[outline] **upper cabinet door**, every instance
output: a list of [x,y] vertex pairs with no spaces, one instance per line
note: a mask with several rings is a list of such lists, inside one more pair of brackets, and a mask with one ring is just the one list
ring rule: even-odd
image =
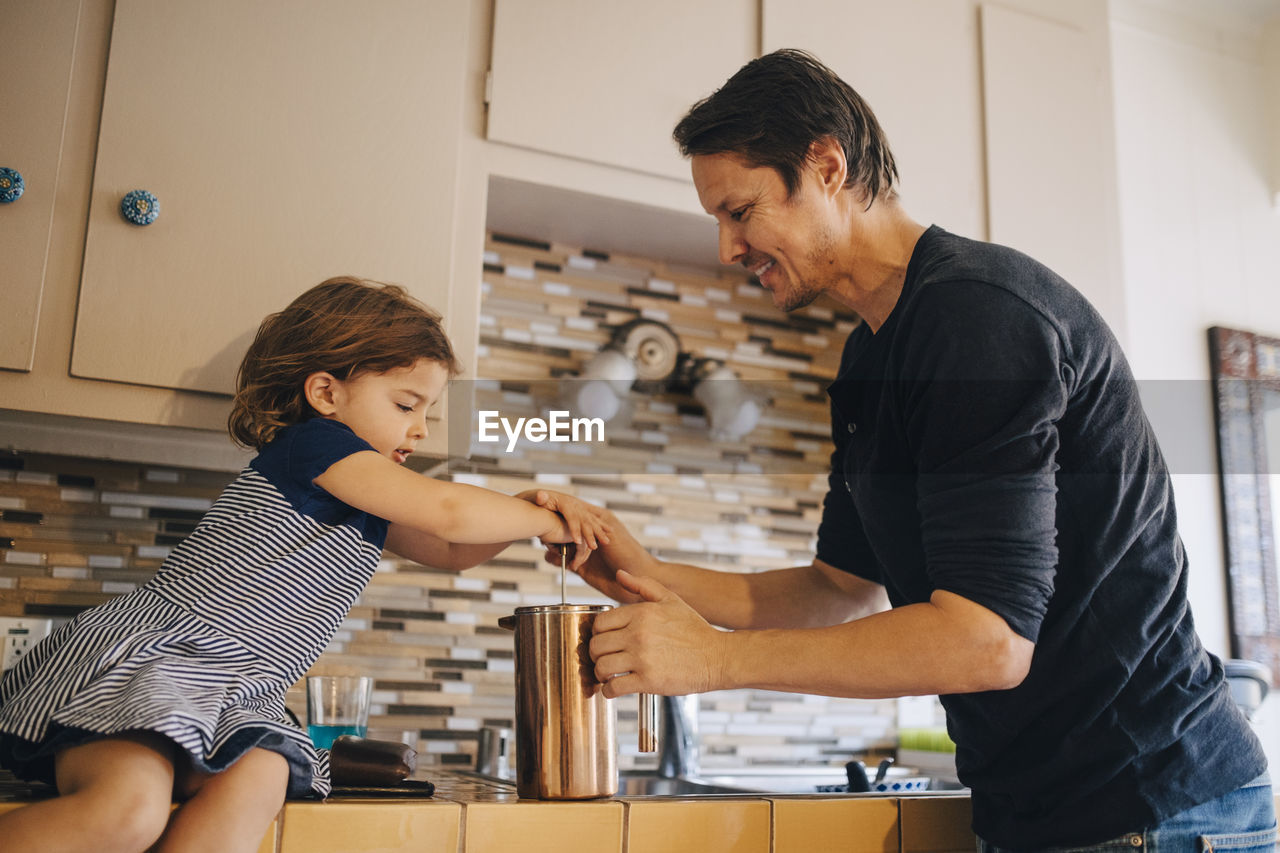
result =
[[1105,26],[1084,28],[988,3],[981,6],[983,85],[990,241],[1019,248],[1056,271],[1084,293],[1124,341],[1125,310],[1119,239],[1114,117],[1110,87],[1109,40]]
[[973,0],[839,0],[762,0],[762,50],[766,53],[783,48],[798,48],[812,53],[851,86],[869,105],[886,135],[899,172],[899,191],[906,213],[923,224],[936,223],[957,234],[980,239],[986,236],[986,213],[983,180],[984,154],[978,13]]
[[[453,223],[468,18],[467,3],[396,0],[117,0],[72,357],[74,376],[215,393],[231,393],[238,363],[260,321],[309,287],[335,275],[348,274],[401,284],[448,317]],[[133,225],[121,216],[121,198],[134,189],[147,190],[159,200],[159,216],[151,225]]]
[[[32,365],[67,107],[79,9],[79,0],[0,0],[0,18],[4,23],[4,46],[0,50],[0,80],[4,80],[3,118],[0,122],[0,166],[20,174],[25,190],[18,199],[0,206],[0,279],[3,283],[4,311],[0,313],[0,368],[29,371]],[[17,180],[11,179],[11,193]]]
[[597,0],[496,0],[493,29],[488,139],[688,181],[690,172],[671,138],[671,130],[692,104],[710,93],[757,53],[759,41],[759,0],[649,0],[644,4],[602,3]]

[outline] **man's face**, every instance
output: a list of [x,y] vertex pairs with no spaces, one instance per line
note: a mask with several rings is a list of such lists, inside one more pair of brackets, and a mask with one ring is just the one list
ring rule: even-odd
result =
[[717,219],[719,230],[719,251],[722,264],[742,263],[772,295],[775,306],[787,312],[811,304],[831,283],[834,240],[825,198],[815,185],[816,179],[806,168],[795,196],[789,199],[782,177],[771,167],[751,167],[735,154],[694,155],[691,160],[693,179],[703,208]]

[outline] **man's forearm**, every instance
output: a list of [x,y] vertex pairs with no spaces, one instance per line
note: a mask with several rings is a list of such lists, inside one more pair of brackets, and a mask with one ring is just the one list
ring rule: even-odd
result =
[[855,579],[841,584],[833,583],[827,572],[815,565],[747,574],[732,573],[655,560],[646,573],[677,594],[711,624],[733,629],[798,628],[831,626],[884,609],[888,606],[880,587]]
[[832,627],[795,630],[745,630],[723,634],[725,667],[716,689],[752,688],[859,698],[880,698],[910,695],[962,693],[1013,688],[1025,677],[1034,647],[1030,641],[1013,633],[999,616],[963,598],[947,593],[936,593],[931,601],[903,607]]

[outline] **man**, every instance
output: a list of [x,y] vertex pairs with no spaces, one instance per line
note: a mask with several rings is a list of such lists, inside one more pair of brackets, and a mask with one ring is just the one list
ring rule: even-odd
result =
[[674,130],[703,206],[718,221],[721,261],[746,266],[785,312],[825,295],[858,312],[864,321],[847,340],[838,379],[830,387],[835,451],[813,565],[749,575],[727,574],[656,560],[623,530],[581,570],[591,583],[630,605],[598,616],[590,651],[608,696],[637,692],[676,694],[745,687],[866,698],[939,693],[955,743],[960,778],[973,792],[974,828],[986,850],[1080,849],[1106,842],[1165,850],[1219,849],[1220,835],[1271,851],[1275,824],[1263,750],[1228,693],[1220,663],[1199,644],[1186,599],[1187,563],[1178,534],[1169,477],[1122,352],[1100,316],[1075,289],[1045,267],[1013,250],[961,238],[911,220],[895,193],[896,166],[874,115],[850,87],[807,53],[785,50],[754,60],[690,111]]

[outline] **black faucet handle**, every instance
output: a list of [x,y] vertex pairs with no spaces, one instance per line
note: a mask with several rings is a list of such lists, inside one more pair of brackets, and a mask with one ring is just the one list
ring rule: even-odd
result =
[[845,764],[848,793],[865,793],[871,790],[865,763],[861,761],[852,761]]

